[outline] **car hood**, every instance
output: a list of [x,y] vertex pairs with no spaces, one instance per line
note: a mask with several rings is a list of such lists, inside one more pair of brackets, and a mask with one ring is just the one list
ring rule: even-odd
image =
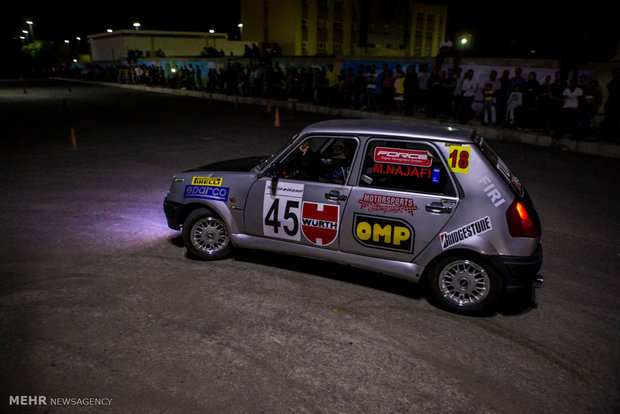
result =
[[264,160],[269,156],[252,156],[254,157],[249,157],[220,161],[184,171],[185,172],[212,171],[230,171],[247,172]]

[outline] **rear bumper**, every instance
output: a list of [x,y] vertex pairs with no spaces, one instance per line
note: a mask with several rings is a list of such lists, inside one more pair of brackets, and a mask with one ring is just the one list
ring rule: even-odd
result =
[[542,287],[543,276],[538,273],[542,266],[543,254],[542,245],[539,244],[538,248],[532,256],[493,256],[488,258],[494,266],[503,276],[505,289],[508,294],[518,292],[536,287]]

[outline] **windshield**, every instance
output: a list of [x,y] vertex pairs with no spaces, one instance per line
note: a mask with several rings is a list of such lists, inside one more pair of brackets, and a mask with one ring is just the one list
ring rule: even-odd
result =
[[298,134],[295,134],[291,139],[280,148],[271,155],[261,162],[257,167],[258,170],[261,171],[268,165],[280,154],[289,146],[293,143],[293,141],[297,138]]

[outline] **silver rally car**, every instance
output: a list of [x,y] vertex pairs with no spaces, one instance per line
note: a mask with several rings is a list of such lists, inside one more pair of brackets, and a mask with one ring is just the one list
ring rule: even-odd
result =
[[410,122],[367,120],[332,120],[307,126],[279,151],[270,156],[224,161],[187,171],[174,177],[164,202],[164,209],[170,229],[182,230],[182,237],[189,254],[200,259],[215,260],[228,256],[233,247],[268,250],[346,264],[414,281],[424,281],[436,302],[450,311],[466,314],[478,312],[493,305],[506,294],[528,290],[543,283],[538,273],[542,264],[541,229],[539,218],[525,189],[482,137],[470,129],[426,125]]

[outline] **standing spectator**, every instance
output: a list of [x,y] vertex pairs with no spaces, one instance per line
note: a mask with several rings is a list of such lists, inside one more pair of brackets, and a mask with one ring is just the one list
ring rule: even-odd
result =
[[514,127],[516,123],[516,115],[518,112],[518,110],[522,105],[523,94],[522,93],[519,85],[515,85],[513,90],[509,95],[506,107],[506,111],[505,120],[510,127]]
[[583,98],[583,91],[577,85],[577,80],[574,79],[569,81],[569,85],[563,92],[563,98],[561,122],[557,131],[556,138],[560,138],[567,133],[571,133],[571,139],[577,139],[576,130],[579,109]]
[[392,71],[384,64],[384,69],[381,78],[381,104],[383,108],[384,114],[389,113],[393,104],[394,92],[394,82],[395,80]]
[[339,80],[338,73],[334,69],[333,65],[329,63],[328,68],[326,74],[326,78],[328,94],[328,104],[331,108],[337,106],[337,102],[339,89]]
[[496,98],[496,107],[497,115],[498,119],[505,119],[506,103],[508,99],[509,93],[508,89],[509,87],[509,70],[504,70],[501,77],[497,80],[501,83],[499,89],[497,89],[495,94]]
[[602,93],[596,80],[590,80],[583,92],[583,105],[579,112],[579,117],[577,130],[578,136],[583,139],[592,140],[588,135],[590,132],[590,124],[592,119],[597,113],[599,108],[602,103]]
[[457,121],[463,124],[466,124],[472,116],[472,105],[476,94],[478,90],[478,85],[476,81],[473,77],[474,71],[470,69],[466,71],[462,85],[462,92],[461,101],[459,106],[459,110],[457,116]]
[[509,94],[513,91],[515,86],[519,86],[520,87],[520,91],[523,92],[523,86],[526,82],[525,78],[523,78],[522,74],[522,70],[520,67],[516,67],[518,68],[515,68],[515,73],[514,77],[509,79],[508,88],[507,93]]
[[492,83],[488,82],[485,86],[483,93],[483,121],[486,126],[490,124],[494,126],[496,125],[496,101],[494,88]]
[[415,102],[418,92],[418,79],[417,74],[415,69],[415,65],[409,65],[406,69],[404,84],[404,111],[405,115],[412,115],[415,107]]
[[363,65],[359,65],[357,72],[354,79],[355,103],[355,109],[364,109],[366,100],[366,90],[367,80],[364,74],[364,70]]
[[418,100],[416,104],[415,110],[420,111],[424,111],[427,104],[428,94],[428,81],[431,75],[428,71],[427,65],[422,65],[418,74],[418,87],[419,89]]
[[394,82],[394,101],[397,113],[402,113],[404,110],[404,102],[405,80],[405,75],[402,70],[398,65],[397,67],[396,76]]
[[426,96],[426,115],[432,118],[436,117],[439,111],[440,103],[440,98],[442,82],[440,75],[437,68],[433,67],[431,70],[431,73],[428,79],[428,84]]
[[620,68],[615,68],[612,73],[612,79],[607,83],[608,98],[604,106],[605,116],[601,124],[601,138],[607,140],[616,141],[620,140],[619,132],[620,128],[619,124],[620,120]]
[[454,70],[454,75],[456,83],[453,92],[451,106],[452,106],[450,115],[453,120],[456,120],[456,116],[460,103],[461,96],[462,92],[462,81],[463,83],[462,68],[457,66]]
[[537,101],[540,85],[536,77],[535,71],[528,74],[528,79],[523,86],[523,101],[520,125],[524,128],[533,128],[538,125],[537,108]]
[[375,69],[375,65],[370,65],[369,70],[366,75],[367,83],[366,90],[368,102],[367,105],[367,110],[373,113],[376,109],[377,104],[376,95],[376,79],[377,77]]

